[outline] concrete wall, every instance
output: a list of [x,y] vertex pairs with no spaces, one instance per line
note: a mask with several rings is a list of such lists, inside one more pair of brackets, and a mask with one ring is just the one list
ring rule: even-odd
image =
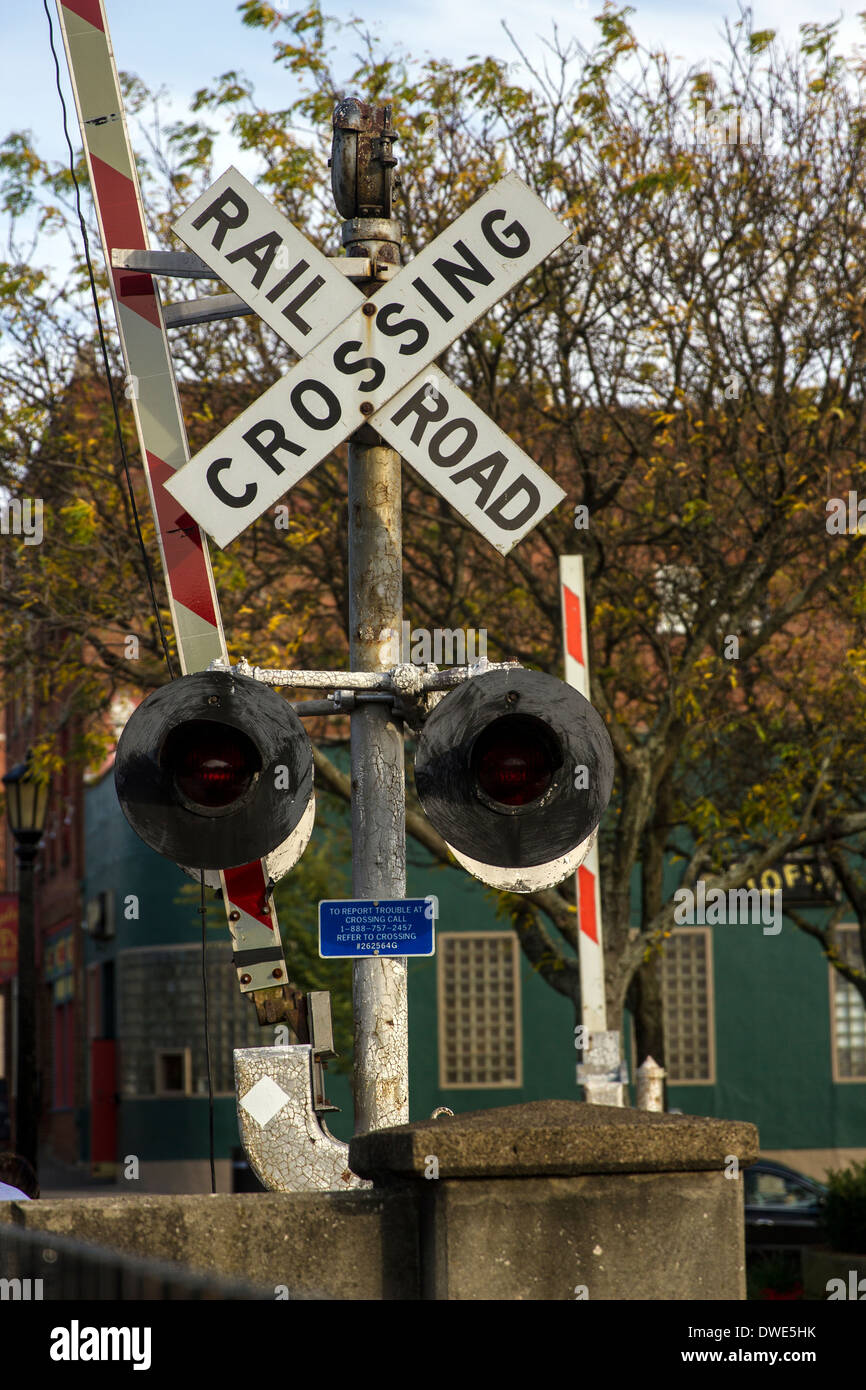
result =
[[758,1133],[749,1125],[549,1100],[420,1122],[355,1137],[350,1146],[350,1168],[376,1184],[373,1189],[315,1194],[160,1195],[0,1203],[0,1219],[132,1253],[272,1286],[276,1296],[382,1300],[737,1300],[745,1297],[743,1188],[740,1175],[730,1174],[732,1154],[745,1166],[757,1155]]
[[341,1300],[418,1299],[420,1286],[416,1215],[413,1195],[356,1191],[347,1193],[126,1196],[27,1202],[0,1202],[0,1218],[30,1229],[53,1232],[143,1258],[176,1262],[186,1268],[246,1279],[257,1285],[273,1286],[275,1298],[288,1296]]

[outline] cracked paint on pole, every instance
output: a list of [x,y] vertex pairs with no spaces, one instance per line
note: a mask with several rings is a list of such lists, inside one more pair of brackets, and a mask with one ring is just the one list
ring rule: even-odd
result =
[[[402,630],[402,584],[401,460],[397,452],[378,443],[378,436],[364,426],[349,442],[349,482],[350,665],[353,670],[380,671],[392,665],[390,634]],[[373,702],[356,706],[351,718],[353,897],[372,900],[405,898],[405,792],[403,727],[387,703]],[[408,1122],[408,1013],[406,957],[374,957],[357,960],[353,968],[355,1133]]]

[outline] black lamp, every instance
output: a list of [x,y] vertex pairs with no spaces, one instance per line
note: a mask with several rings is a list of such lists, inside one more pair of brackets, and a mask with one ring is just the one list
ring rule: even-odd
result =
[[2,779],[6,790],[7,814],[11,831],[20,855],[24,857],[29,852],[35,854],[44,833],[47,815],[50,785],[48,780],[37,781],[33,778],[31,756],[28,752],[27,759],[10,770]]
[[37,1070],[37,1038],[35,938],[34,864],[45,827],[49,797],[49,780],[38,781],[33,777],[32,756],[29,751],[26,759],[3,776],[10,829],[15,841],[19,865],[18,884],[18,1041],[16,1101],[16,1150],[37,1169],[38,1160],[39,1080]]

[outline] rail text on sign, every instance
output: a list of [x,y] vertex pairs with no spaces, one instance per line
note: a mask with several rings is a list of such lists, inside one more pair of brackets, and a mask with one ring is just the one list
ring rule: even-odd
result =
[[193,243],[215,273],[244,298],[245,302],[300,355],[316,344],[357,306],[361,293],[285,217],[234,168],[230,168],[174,223],[174,229],[187,243]]

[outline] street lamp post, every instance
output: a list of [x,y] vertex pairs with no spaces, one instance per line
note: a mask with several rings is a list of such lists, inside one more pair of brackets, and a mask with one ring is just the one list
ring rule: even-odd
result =
[[48,781],[37,782],[33,777],[29,753],[27,760],[13,768],[3,777],[10,830],[14,839],[19,868],[18,985],[16,1129],[16,1150],[37,1169],[38,1101],[36,1081],[36,1013],[34,863],[45,828],[49,790]]

